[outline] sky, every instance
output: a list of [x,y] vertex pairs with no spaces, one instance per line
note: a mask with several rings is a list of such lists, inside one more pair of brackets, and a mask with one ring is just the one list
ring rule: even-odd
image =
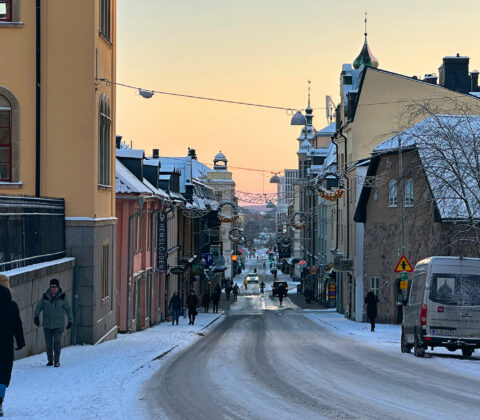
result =
[[[145,89],[297,109],[306,108],[308,80],[311,80],[311,104],[314,110],[314,126],[319,130],[328,124],[325,109],[325,95],[331,95],[335,104],[339,102],[339,75],[343,63],[352,63],[361,50],[364,37],[364,14],[367,10],[369,47],[379,62],[379,68],[411,76],[437,72],[443,57],[459,53],[470,57],[470,70],[480,69],[478,17],[480,13],[480,1],[465,0],[460,3],[442,0],[392,2],[381,0],[344,0],[340,2],[321,0],[148,0],[117,0],[117,82]],[[156,94],[150,99],[141,98],[134,90],[118,86],[116,132],[135,148],[144,149],[148,157],[158,147],[161,156],[186,156],[188,147],[195,148],[200,162],[212,165],[215,154],[221,151],[225,154],[239,191],[258,192],[273,192],[276,186],[268,182],[274,172],[298,167],[297,158],[299,127],[290,125],[291,117],[283,110],[223,103]]]

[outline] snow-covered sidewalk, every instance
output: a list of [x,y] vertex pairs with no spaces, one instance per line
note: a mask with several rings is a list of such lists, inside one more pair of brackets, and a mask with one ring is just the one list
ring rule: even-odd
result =
[[4,405],[5,417],[11,419],[100,419],[144,418],[138,405],[142,385],[161,365],[165,356],[182,350],[224,319],[220,314],[209,314],[199,313],[194,326],[188,326],[188,319],[180,318],[180,326],[173,326],[169,323],[164,323],[137,333],[125,335],[119,335],[117,339],[98,345],[70,346],[62,350],[60,368],[46,367],[46,355],[42,354],[15,361],[10,386],[7,390]]

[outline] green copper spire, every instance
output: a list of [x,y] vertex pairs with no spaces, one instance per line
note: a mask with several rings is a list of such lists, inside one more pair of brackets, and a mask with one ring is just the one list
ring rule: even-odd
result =
[[365,38],[364,43],[362,49],[360,53],[353,63],[353,67],[356,69],[360,68],[361,65],[370,67],[377,68],[379,64],[378,60],[375,58],[371,52],[367,42],[367,14],[365,11],[365,32],[364,34]]

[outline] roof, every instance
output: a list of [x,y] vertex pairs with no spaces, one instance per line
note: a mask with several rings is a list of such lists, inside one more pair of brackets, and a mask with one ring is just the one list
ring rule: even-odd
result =
[[319,131],[317,131],[317,136],[330,136],[336,133],[336,122],[333,122]]
[[[464,220],[469,218],[469,214],[475,219],[480,219],[480,187],[476,158],[479,154],[480,124],[480,116],[470,115],[445,115],[441,114],[431,116],[383,142],[374,149],[372,158],[367,172],[367,176],[375,175],[380,157],[386,154],[398,153],[400,138],[402,150],[416,149],[418,154],[441,220]],[[370,188],[363,188],[359,202],[359,206],[366,206]],[[357,208],[355,216],[356,221],[365,221],[366,214]]]
[[143,159],[144,157],[144,151],[139,149],[116,149],[116,157],[126,158]]
[[116,194],[127,193],[141,194],[144,193],[150,194],[153,192],[133,174],[116,158]]

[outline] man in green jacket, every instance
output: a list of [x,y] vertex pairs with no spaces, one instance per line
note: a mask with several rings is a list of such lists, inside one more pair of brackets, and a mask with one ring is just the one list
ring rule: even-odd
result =
[[43,311],[43,325],[45,338],[46,350],[48,361],[47,366],[51,366],[60,367],[59,363],[61,348],[61,339],[65,324],[65,313],[67,316],[68,322],[66,328],[71,329],[73,321],[72,311],[67,297],[60,287],[58,279],[51,279],[49,289],[43,294],[42,298],[36,307],[34,315],[34,322],[37,327],[41,326],[39,316],[41,311]]

